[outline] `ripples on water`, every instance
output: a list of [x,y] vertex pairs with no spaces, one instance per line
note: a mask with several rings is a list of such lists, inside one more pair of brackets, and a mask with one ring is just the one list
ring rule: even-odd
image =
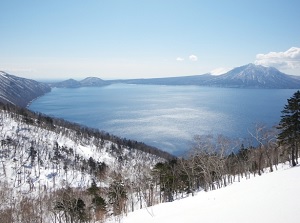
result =
[[282,110],[287,100],[297,90],[254,89],[216,88],[192,86],[163,86],[114,84],[109,86],[98,88],[54,89],[49,93],[33,102],[29,108],[34,111],[38,111],[50,115],[100,129],[115,135],[144,142],[174,154],[179,154],[192,146],[193,138],[195,134],[221,134],[234,138],[242,138],[249,137],[248,130],[253,128],[256,123],[263,123],[269,126],[278,124]]

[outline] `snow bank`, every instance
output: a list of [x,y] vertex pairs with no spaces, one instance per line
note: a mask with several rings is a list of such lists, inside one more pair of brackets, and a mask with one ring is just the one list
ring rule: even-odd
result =
[[212,223],[232,223],[237,222],[248,223],[270,222],[274,223],[291,222],[298,222],[297,210],[300,206],[300,194],[299,190],[300,186],[300,166],[289,168],[285,167],[280,170],[237,183],[227,187],[213,191],[207,192],[199,192],[196,196],[168,203],[161,204],[156,206],[130,213],[123,219],[123,223],[132,223],[136,222],[151,223],[167,222],[178,223],[186,222],[191,223],[201,222]]

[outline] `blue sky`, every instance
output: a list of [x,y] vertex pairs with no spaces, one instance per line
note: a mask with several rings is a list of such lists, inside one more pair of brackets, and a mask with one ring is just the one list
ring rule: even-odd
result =
[[12,74],[35,79],[70,78],[81,79],[88,76],[96,76],[104,79],[182,76],[201,74],[212,72],[218,74],[231,68],[251,63],[273,66],[288,74],[300,75],[300,0],[209,0],[205,1],[199,0],[171,0],[86,0],[28,0],[24,1],[14,0],[0,0],[0,69]]

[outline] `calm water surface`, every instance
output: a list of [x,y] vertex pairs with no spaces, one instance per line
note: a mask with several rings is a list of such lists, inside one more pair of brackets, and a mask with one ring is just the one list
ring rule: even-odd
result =
[[221,134],[234,138],[244,138],[249,137],[248,130],[253,130],[255,123],[263,123],[269,126],[278,124],[283,107],[296,90],[260,89],[238,89],[189,86],[162,86],[115,84],[99,88],[85,88],[65,89],[54,88],[51,92],[36,100],[30,105],[29,109],[64,119],[100,129],[115,135],[143,142],[174,154],[179,154],[191,147],[194,135],[199,134]]

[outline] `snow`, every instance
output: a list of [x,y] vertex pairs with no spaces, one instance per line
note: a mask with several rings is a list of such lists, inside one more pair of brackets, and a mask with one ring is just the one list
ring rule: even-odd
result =
[[[61,147],[71,148],[75,154],[68,155],[64,154],[70,162],[74,162],[74,156],[77,155],[88,161],[91,156],[96,162],[104,162],[109,168],[111,172],[115,171],[123,174],[125,178],[130,179],[137,166],[142,165],[150,169],[157,162],[164,160],[149,154],[143,153],[137,150],[132,150],[130,154],[128,147],[122,147],[123,157],[127,157],[122,163],[118,162],[116,157],[111,150],[111,147],[114,143],[110,141],[104,140],[102,147],[93,143],[94,138],[77,138],[75,130],[67,129],[57,126],[56,129],[61,129],[60,133],[45,129],[32,125],[24,123],[12,117],[10,113],[0,110],[0,140],[6,140],[8,137],[20,144],[15,156],[10,147],[6,148],[11,150],[8,156],[3,155],[4,151],[2,146],[0,153],[0,184],[6,182],[12,187],[24,192],[26,194],[29,190],[29,182],[31,182],[34,188],[38,188],[40,184],[50,190],[56,189],[64,187],[66,183],[73,187],[85,187],[89,186],[93,177],[88,173],[83,173],[69,165],[67,170],[62,169],[63,163],[61,160],[57,168],[48,156],[54,153],[55,142]],[[43,160],[43,165],[37,165],[36,160],[31,167],[28,151],[33,141],[35,149],[40,150],[40,159]],[[25,179],[16,186],[16,176],[19,169],[26,173]],[[110,178],[104,182],[100,182],[102,186],[108,186]],[[14,157],[18,161],[14,163]]]
[[137,222],[148,223],[161,223],[165,222],[180,223],[185,222],[194,223],[198,222],[219,223],[230,223],[239,222],[248,223],[270,222],[274,223],[289,222],[297,222],[297,210],[300,206],[300,194],[299,190],[300,186],[300,166],[289,168],[287,164],[282,166],[282,169],[274,172],[265,174],[235,183],[227,187],[213,191],[207,192],[199,192],[196,196],[187,198],[169,203],[160,204],[146,209],[142,209],[132,213],[122,219],[122,223],[133,223]]
[[5,72],[1,71],[0,72],[0,76],[1,76],[8,79],[8,77],[7,77]]
[[8,102],[14,105],[16,104],[12,102],[5,97],[1,95],[0,96],[3,100]]
[[[178,223],[186,222],[193,223],[197,222],[220,223],[232,223],[237,222],[248,223],[270,222],[274,223],[285,222],[297,222],[297,210],[300,206],[299,204],[300,196],[299,190],[300,186],[300,165],[290,168],[288,163],[279,165],[277,171],[270,173],[265,173],[261,176],[252,177],[248,179],[243,178],[241,182],[236,182],[224,188],[207,192],[201,191],[195,196],[186,198],[169,203],[165,203],[132,212],[120,219],[107,218],[107,223],[119,222],[126,223],[158,223],[167,222]],[[139,171],[138,166],[138,162],[143,162],[143,168],[147,167],[150,169],[154,162],[150,160],[141,159],[142,153],[138,152],[125,163],[120,166],[117,162],[115,157],[108,151],[113,143],[105,140],[104,147],[98,151],[96,145],[92,143],[93,139],[74,139],[72,130],[68,130],[69,134],[56,133],[51,131],[17,121],[8,112],[0,111],[0,139],[4,140],[8,137],[15,139],[19,139],[24,148],[29,148],[31,144],[30,136],[39,139],[36,146],[40,146],[40,150],[52,150],[56,141],[61,146],[66,146],[73,149],[76,153],[87,159],[92,156],[96,161],[103,161],[114,171],[119,170],[122,174],[128,178],[136,176],[135,171]],[[0,183],[8,183],[16,192],[29,193],[30,190],[28,181],[23,180],[20,185],[16,183],[16,178],[17,164],[24,173],[25,170],[28,174],[26,178],[30,179],[36,189],[40,186],[44,186],[50,191],[63,187],[66,182],[70,185],[76,187],[85,187],[91,183],[91,177],[87,174],[83,174],[79,171],[73,170],[64,171],[63,169],[58,170],[53,166],[45,154],[44,157],[44,166],[30,166],[30,160],[24,160],[28,155],[25,154],[26,150],[21,149],[19,161],[13,162],[14,155],[7,159],[3,157],[0,160],[3,163],[0,166]],[[125,147],[122,156],[129,155],[129,151]],[[101,186],[106,187],[109,185],[109,181],[103,181]],[[33,195],[38,192],[32,191]]]

